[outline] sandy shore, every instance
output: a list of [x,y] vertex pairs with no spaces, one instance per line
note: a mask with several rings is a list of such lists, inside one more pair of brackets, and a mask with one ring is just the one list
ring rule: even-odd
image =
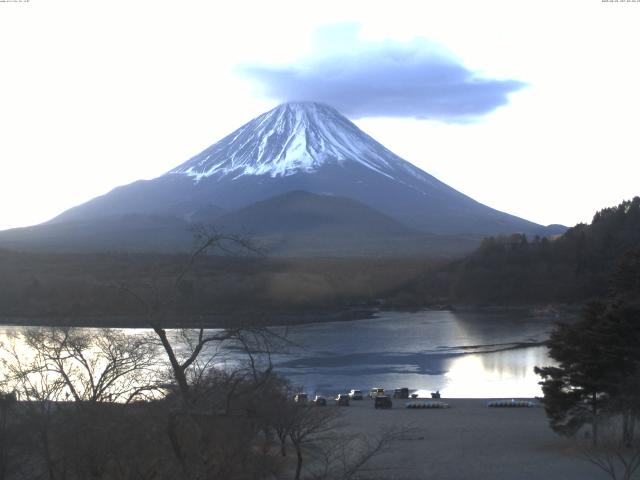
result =
[[372,461],[374,478],[403,479],[458,480],[463,479],[568,480],[603,479],[607,478],[595,467],[582,458],[576,442],[560,437],[550,430],[543,408],[488,408],[486,399],[441,399],[452,407],[445,409],[406,409],[404,400],[395,400],[391,410],[374,410],[372,400],[353,401],[350,407],[340,409],[344,412],[341,420],[346,430],[371,435],[390,428],[404,426],[411,428],[409,434],[394,443],[382,454]]

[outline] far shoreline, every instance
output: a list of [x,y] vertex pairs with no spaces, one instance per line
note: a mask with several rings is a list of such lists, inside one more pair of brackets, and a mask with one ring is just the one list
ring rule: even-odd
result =
[[[583,310],[585,304],[546,304],[508,305],[482,305],[460,304],[434,305],[411,308],[396,308],[356,306],[338,310],[302,312],[250,312],[216,313],[188,321],[180,322],[166,321],[160,324],[164,329],[193,329],[202,328],[209,329],[239,327],[282,327],[318,323],[340,322],[373,319],[379,314],[392,312],[405,313],[413,313],[434,311],[468,313],[505,314],[510,312],[525,313],[547,318],[554,317],[561,321],[572,320]],[[52,316],[47,319],[42,315],[34,316],[9,315],[0,317],[0,327],[66,327],[89,328],[151,328],[150,324],[141,316],[124,315],[120,316],[93,316],[83,315],[76,317],[66,316]]]

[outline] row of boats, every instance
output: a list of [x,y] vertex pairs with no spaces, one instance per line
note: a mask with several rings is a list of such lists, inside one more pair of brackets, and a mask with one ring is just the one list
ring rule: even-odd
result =
[[[392,408],[392,398],[397,399],[407,399],[411,398],[415,400],[418,398],[417,393],[410,394],[409,388],[404,387],[394,389],[393,394],[389,396],[383,387],[373,387],[366,396],[374,401],[374,408]],[[336,406],[349,406],[350,401],[364,400],[364,394],[362,390],[357,389],[353,389],[348,393],[344,393],[338,394],[334,399]],[[311,403],[317,406],[325,406],[327,403],[327,398],[317,394],[314,399],[310,401],[309,394],[301,392],[294,395],[294,402],[301,404],[306,404]],[[420,402],[414,402],[417,407],[406,407],[409,408],[434,408],[432,407],[422,407]],[[440,393],[437,391],[431,394],[432,398],[440,398]]]

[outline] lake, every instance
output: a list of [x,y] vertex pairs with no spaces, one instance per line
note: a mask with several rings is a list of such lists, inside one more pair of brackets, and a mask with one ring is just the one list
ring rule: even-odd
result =
[[[314,323],[275,328],[295,344],[285,353],[273,354],[272,359],[276,370],[309,394],[332,395],[354,389],[368,390],[379,386],[388,389],[407,387],[423,395],[439,390],[444,397],[454,398],[517,397],[532,397],[541,395],[538,378],[533,371],[534,366],[552,365],[546,347],[538,345],[548,338],[549,332],[560,318],[555,312],[518,309],[476,312],[432,311],[406,312],[380,312],[372,318],[348,321]],[[218,365],[238,363],[238,351],[231,349],[221,356],[227,360]],[[0,331],[1,337],[19,327],[5,326]],[[131,335],[149,331],[144,329],[128,329]],[[206,349],[202,355],[213,355],[213,349]]]
[[367,391],[373,387],[417,389],[422,396],[438,389],[444,397],[474,398],[495,397],[532,397],[541,395],[538,377],[533,372],[533,367],[551,364],[546,347],[534,344],[545,341],[559,316],[552,312],[515,310],[509,311],[481,312],[426,311],[414,312],[383,312],[370,319],[289,326],[288,337],[300,346],[286,355],[275,355],[276,369],[310,394],[332,394],[357,389]]

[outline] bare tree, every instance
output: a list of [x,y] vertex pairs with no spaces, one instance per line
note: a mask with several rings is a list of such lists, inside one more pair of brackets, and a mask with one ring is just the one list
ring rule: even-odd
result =
[[26,376],[40,375],[42,379],[57,385],[64,391],[65,398],[80,402],[129,402],[146,398],[152,392],[158,391],[159,387],[155,380],[157,366],[155,347],[146,334],[127,334],[121,331],[109,329],[86,330],[56,327],[52,328],[25,329],[18,334],[19,341],[29,350],[21,355],[33,356],[25,370],[24,360],[16,362],[18,354],[13,350],[12,361],[8,368],[10,376],[19,381]]
[[581,449],[583,458],[598,468],[605,473],[613,480],[631,480],[634,476],[636,472],[640,470],[640,440],[624,438],[622,442],[617,434],[616,436],[617,425],[615,425],[617,418],[610,418],[607,424],[601,425],[600,434],[600,441],[597,446],[590,443],[583,445]]
[[[369,463],[384,451],[395,441],[405,437],[412,432],[412,428],[404,427],[382,430],[377,434],[365,435],[344,433],[335,430],[314,445],[312,452],[313,462],[309,466],[308,478],[315,480],[349,480],[360,478],[362,474],[367,472]],[[381,472],[378,467],[375,472]]]
[[[283,337],[267,329],[243,324],[237,321],[234,326],[209,330],[203,327],[168,330],[165,326],[203,323],[197,319],[188,319],[179,304],[179,297],[195,267],[197,260],[209,253],[217,252],[229,255],[262,253],[247,240],[239,236],[224,234],[202,227],[197,231],[195,248],[184,264],[171,279],[158,282],[152,279],[146,283],[135,285],[122,283],[115,286],[133,297],[144,313],[146,322],[152,329],[164,352],[180,404],[168,414],[166,431],[174,453],[187,476],[214,471],[229,463],[224,459],[204,452],[203,446],[210,444],[210,439],[228,430],[221,426],[220,413],[235,421],[239,430],[243,424],[251,431],[257,423],[246,419],[254,415],[257,407],[249,402],[238,402],[239,397],[250,397],[270,380],[272,371],[271,356],[274,345],[283,342]],[[220,373],[215,370],[226,345],[235,352],[235,365],[220,365]],[[231,408],[235,404],[242,404],[248,410],[239,415]],[[219,391],[225,391],[225,399],[222,406],[217,401]],[[194,451],[200,451],[201,455],[193,456]],[[212,384],[218,391],[213,391]],[[250,439],[254,434],[247,434]]]
[[[65,328],[31,328],[18,331],[2,345],[1,353],[4,377],[3,389],[14,392],[20,403],[13,418],[27,438],[24,454],[30,456],[30,461],[25,461],[27,478],[35,478],[40,470],[51,480],[61,480],[69,476],[70,461],[91,462],[95,465],[105,461],[106,450],[99,451],[95,441],[101,438],[108,439],[113,433],[102,421],[109,409],[108,405],[121,404],[155,397],[162,393],[156,381],[157,374],[156,353],[153,345],[144,334],[126,334],[120,331],[107,329],[86,330]],[[105,405],[100,409],[90,408],[99,404]],[[76,443],[75,452],[67,447]],[[82,450],[85,458],[75,454]],[[69,402],[75,407],[72,415]]]
[[287,385],[283,385],[283,388],[280,393],[272,396],[263,406],[263,414],[268,429],[273,430],[279,442],[279,452],[282,457],[287,456],[287,441],[290,432],[294,425],[296,413],[296,409],[300,407],[292,402],[293,392]]
[[17,340],[15,336],[8,344],[4,343],[0,346],[3,370],[3,388],[14,392],[18,400],[23,402],[20,408],[16,409],[16,413],[23,419],[22,426],[33,438],[33,444],[37,446],[38,453],[31,451],[26,453],[32,457],[28,463],[33,465],[32,470],[37,471],[42,467],[45,476],[51,480],[60,480],[57,470],[58,459],[53,452],[51,433],[53,429],[55,401],[64,400],[64,381],[61,377],[50,372],[45,357],[34,351],[27,352],[29,356],[25,358],[25,351],[17,345]]
[[303,464],[303,451],[319,441],[323,436],[328,434],[336,428],[334,421],[338,416],[340,410],[329,408],[315,408],[308,406],[301,405],[289,410],[289,417],[288,435],[295,450],[296,454],[296,463],[295,480],[300,480]]
[[240,337],[241,327],[207,330],[202,327],[194,329],[183,329],[172,339],[164,326],[168,323],[180,324],[180,321],[171,321],[170,315],[175,313],[172,308],[187,277],[191,273],[197,260],[208,253],[215,252],[229,255],[247,252],[257,254],[262,252],[249,241],[241,236],[225,234],[200,226],[195,229],[196,246],[184,264],[176,273],[172,281],[167,285],[160,286],[153,281],[135,286],[121,283],[114,286],[131,295],[141,307],[146,318],[146,323],[152,328],[160,343],[169,363],[173,378],[176,383],[184,405],[188,406],[191,401],[190,394],[190,371],[197,367],[196,363],[203,350],[210,345],[217,345]]

